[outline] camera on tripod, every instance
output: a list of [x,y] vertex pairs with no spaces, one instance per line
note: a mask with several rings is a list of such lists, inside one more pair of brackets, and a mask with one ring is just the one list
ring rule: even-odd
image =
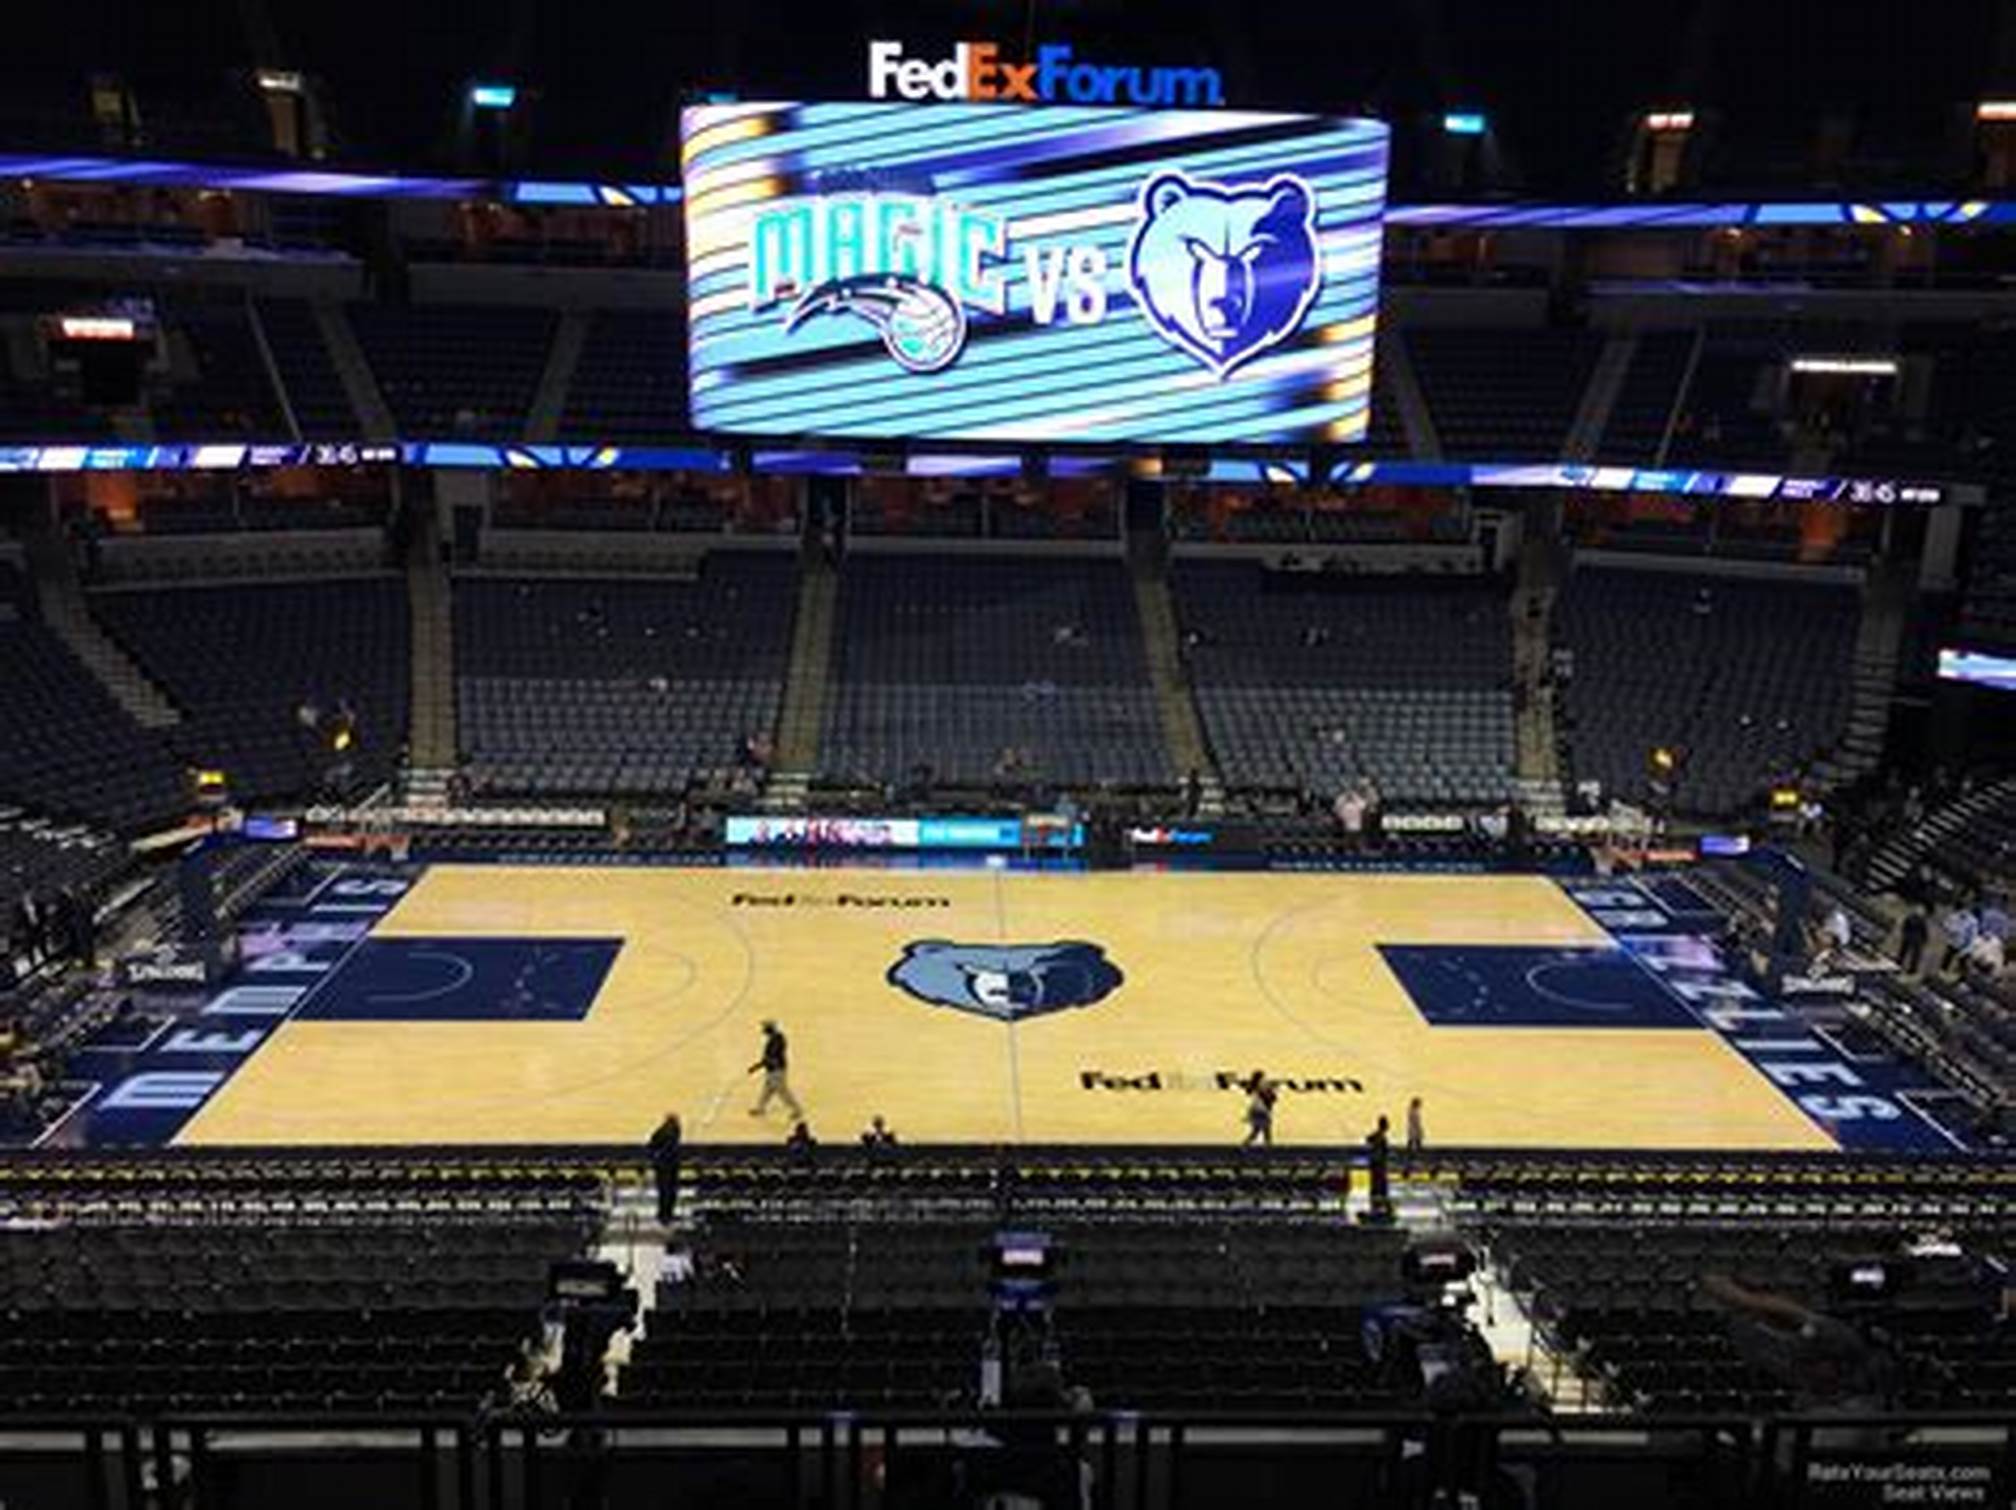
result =
[[1462,1286],[1477,1269],[1475,1254],[1456,1237],[1426,1239],[1409,1247],[1400,1260],[1401,1301],[1369,1307],[1363,1322],[1362,1345],[1382,1384],[1408,1402],[1442,1412],[1473,1412],[1497,1409],[1511,1394],[1502,1369],[1467,1313],[1473,1297]]

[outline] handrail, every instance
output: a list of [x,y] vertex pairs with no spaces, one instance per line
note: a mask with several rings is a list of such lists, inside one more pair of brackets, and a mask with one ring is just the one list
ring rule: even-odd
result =
[[[905,1454],[979,1453],[1002,1469],[1087,1472],[1094,1505],[1159,1510],[1182,1503],[1185,1464],[1224,1450],[1342,1450],[1381,1476],[1357,1502],[1417,1510],[1434,1491],[1463,1488],[1504,1465],[1526,1463],[1544,1472],[1570,1471],[1576,1462],[1627,1463],[1641,1457],[1651,1484],[1677,1459],[1699,1462],[1724,1489],[1723,1505],[1764,1507],[1798,1503],[1811,1455],[1877,1451],[1888,1461],[1922,1450],[1922,1463],[2016,1466],[2016,1410],[1867,1413],[1434,1416],[1417,1411],[986,1412],[970,1410],[607,1410],[555,1414],[208,1412],[165,1415],[143,1425],[126,1416],[0,1418],[0,1462],[26,1456],[48,1462],[51,1434],[78,1434],[93,1507],[109,1504],[110,1473],[125,1485],[124,1505],[139,1505],[147,1471],[158,1485],[181,1484],[180,1506],[204,1510],[220,1458],[299,1455],[310,1466],[339,1459],[412,1475],[416,1504],[434,1510],[554,1503],[542,1464],[560,1462],[566,1473],[597,1474],[631,1455],[697,1451],[767,1463],[791,1476],[797,1504],[814,1488],[832,1510],[853,1510],[869,1501],[868,1481]],[[1980,1442],[1911,1442],[1912,1433],[1971,1428],[1983,1433]],[[770,1446],[750,1443],[751,1430],[775,1434]],[[650,1441],[652,1433],[688,1433],[683,1441]],[[341,1433],[401,1440],[333,1440]]]

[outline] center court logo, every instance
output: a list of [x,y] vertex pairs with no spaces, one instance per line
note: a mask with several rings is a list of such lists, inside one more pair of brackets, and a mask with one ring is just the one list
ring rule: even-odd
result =
[[911,942],[886,974],[887,982],[920,1001],[1009,1022],[1100,1002],[1122,984],[1124,975],[1097,944],[1074,940],[1028,945],[969,944],[936,939]]

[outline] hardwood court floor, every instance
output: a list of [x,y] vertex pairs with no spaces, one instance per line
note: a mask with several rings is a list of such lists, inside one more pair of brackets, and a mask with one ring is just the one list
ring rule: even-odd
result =
[[[681,1112],[692,1141],[777,1141],[787,1128],[782,1112],[750,1117],[760,1020],[776,1017],[791,1037],[791,1083],[822,1141],[851,1141],[877,1111],[908,1141],[1233,1142],[1242,1135],[1243,1098],[1218,1080],[1259,1067],[1290,1082],[1276,1119],[1278,1142],[1356,1142],[1381,1110],[1399,1122],[1410,1095],[1424,1096],[1430,1139],[1472,1145],[1638,1148],[1814,1149],[1833,1146],[1820,1129],[1711,1031],[1658,1014],[1584,1027],[1463,1017],[1488,994],[1474,960],[1542,959],[1524,978],[1575,1008],[1543,978],[1547,951],[1602,951],[1607,937],[1545,878],[570,868],[484,866],[433,867],[371,935],[398,970],[400,940],[418,963],[412,990],[374,991],[367,1016],[299,1014],[278,1031],[181,1132],[182,1144],[609,1142],[642,1140],[668,1108]],[[1123,975],[1099,1001],[1006,1021],[922,999],[963,978],[941,957],[916,995],[887,978],[907,946],[927,940],[988,947],[1084,940]],[[613,961],[570,1018],[531,1021],[468,995],[483,976],[455,967],[458,941],[620,939]],[[1454,996],[1441,1025],[1431,1023],[1380,947],[1410,944]],[[1055,980],[1096,992],[1081,953]],[[1016,990],[997,979],[970,987],[978,995]]]

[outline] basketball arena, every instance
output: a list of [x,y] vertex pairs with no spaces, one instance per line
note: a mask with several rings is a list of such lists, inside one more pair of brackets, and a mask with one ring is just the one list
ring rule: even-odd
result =
[[0,86],[0,1510],[650,1510],[1194,1510],[1264,1501],[1401,1510],[2016,1506],[2016,717],[2016,3],[1316,8],[1022,4],[469,7],[87,1],[10,20]]

